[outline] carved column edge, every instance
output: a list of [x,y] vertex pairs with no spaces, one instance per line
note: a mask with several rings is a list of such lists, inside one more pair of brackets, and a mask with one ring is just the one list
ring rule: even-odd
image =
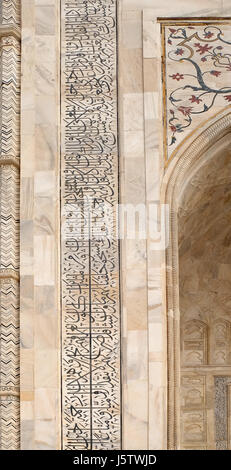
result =
[[21,73],[20,66],[21,60],[20,43],[21,39],[20,20],[21,0],[2,0],[0,7],[0,60],[1,64],[0,73],[1,87],[0,100],[1,104],[0,109],[0,450],[16,450],[20,448],[20,397],[19,347],[20,335],[19,322],[19,220],[20,152],[20,77]]

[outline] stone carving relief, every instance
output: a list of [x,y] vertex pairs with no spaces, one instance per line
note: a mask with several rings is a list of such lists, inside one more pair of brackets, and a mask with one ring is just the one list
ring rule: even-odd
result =
[[0,78],[1,82],[0,105],[1,118],[0,123],[0,450],[14,450],[20,447],[19,384],[19,364],[19,231],[19,167],[20,145],[20,8],[20,0],[2,0],[0,8]]
[[190,375],[183,373],[181,379],[181,447],[186,448],[206,448],[207,432],[206,407],[206,402],[205,398],[206,394],[206,379],[205,375]]
[[184,365],[197,365],[206,364],[207,362],[207,327],[203,322],[199,321],[192,320],[185,323],[182,334],[183,342],[183,350],[182,357]]
[[103,221],[104,214],[107,207],[114,211],[118,198],[117,98],[116,78],[116,0],[98,0],[91,2],[80,0],[62,1],[62,16],[64,24],[62,31],[62,85],[64,92],[62,103],[62,153],[61,162],[62,184],[62,275],[62,405],[63,449],[120,449],[120,329],[119,302],[119,261],[118,242],[115,235],[115,220],[112,220],[112,230],[110,235]]
[[[187,321],[182,330],[182,362],[181,389],[181,440],[183,448],[187,449],[196,448],[202,448],[195,446],[203,444],[203,449],[210,449],[210,445],[207,427],[211,425],[211,421],[208,417],[208,413],[212,412],[214,415],[214,423],[213,423],[215,434],[213,448],[225,450],[229,448],[229,409],[228,405],[229,393],[228,385],[231,384],[231,377],[222,375],[216,376],[216,372],[220,374],[230,372],[222,369],[221,366],[231,365],[230,360],[230,348],[231,344],[230,335],[230,322],[223,319],[219,319],[211,324],[211,328],[199,321]],[[193,375],[185,375],[187,368],[191,371]],[[207,344],[209,344],[209,353],[207,356]],[[214,367],[219,366],[215,370]]]
[[[230,354],[231,342],[230,330],[231,326],[230,322],[224,319],[220,318],[212,323],[210,328],[203,322],[196,320],[186,321],[182,329],[182,360],[184,366],[191,366],[211,364],[221,364],[231,365],[231,358]],[[208,349],[208,344],[209,346],[209,352]]]
[[221,319],[218,319],[213,326],[213,334],[211,338],[211,364],[222,364],[231,365],[231,358],[230,354],[231,350],[231,338],[230,334],[231,330],[230,329],[231,325],[229,321]]

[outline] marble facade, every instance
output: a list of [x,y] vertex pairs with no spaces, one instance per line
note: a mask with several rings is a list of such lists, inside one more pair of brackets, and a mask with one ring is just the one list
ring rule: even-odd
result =
[[[230,270],[230,191],[229,187],[231,106],[230,77],[231,9],[228,0],[196,0],[190,4],[183,0],[97,0],[93,3],[80,0],[2,0],[0,9],[1,79],[4,84],[1,94],[0,194],[1,210],[0,253],[0,448],[41,449],[209,449],[230,448],[230,371],[231,345],[229,280]],[[146,227],[153,223],[160,229],[163,225],[166,238],[162,244],[160,234],[141,236],[135,225],[133,236],[117,239],[117,202],[124,205],[145,206]],[[107,235],[107,228],[85,240],[81,234],[91,231],[91,224],[99,221],[105,201],[112,207],[112,236]],[[85,219],[82,210],[87,195],[94,199],[90,222]],[[159,209],[164,203],[170,210],[165,220]],[[11,334],[15,346],[8,347],[5,338]],[[10,424],[10,434],[6,432],[7,419]],[[5,101],[12,103],[6,111]]]

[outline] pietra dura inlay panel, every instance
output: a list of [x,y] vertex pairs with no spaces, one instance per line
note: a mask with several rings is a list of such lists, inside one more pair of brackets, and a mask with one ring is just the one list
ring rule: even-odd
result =
[[231,97],[230,77],[231,69],[231,49],[230,32],[231,26],[230,19],[225,19],[214,18],[214,20],[207,21],[177,20],[166,19],[161,26],[162,37],[163,75],[163,103],[164,125],[164,152],[166,165],[175,154],[178,148],[184,141],[197,128],[205,121],[207,121],[230,105]]
[[[119,289],[119,250],[116,235],[116,206],[118,199],[117,95],[116,72],[117,57],[116,0],[97,0],[90,2],[79,0],[69,1],[62,1],[62,27],[61,38],[62,48],[61,71],[62,90],[61,109],[61,137],[62,141],[61,158],[61,252],[62,274],[61,288],[62,302],[62,432],[64,449],[119,449],[121,436],[120,422],[120,332]],[[102,218],[108,208],[113,216],[110,235]]]

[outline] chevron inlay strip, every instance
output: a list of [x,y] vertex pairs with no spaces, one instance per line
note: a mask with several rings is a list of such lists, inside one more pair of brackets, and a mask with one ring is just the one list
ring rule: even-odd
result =
[[1,82],[0,97],[0,222],[0,450],[15,450],[20,448],[20,415],[19,410],[20,406],[19,395],[20,376],[19,363],[19,341],[20,337],[19,330],[19,165],[20,143],[20,43],[18,36],[20,21],[20,0],[2,0],[0,4],[0,78]]
[[20,26],[20,19],[21,1],[19,0],[1,0],[0,5],[0,20],[1,24],[5,24],[7,25],[11,24]]

